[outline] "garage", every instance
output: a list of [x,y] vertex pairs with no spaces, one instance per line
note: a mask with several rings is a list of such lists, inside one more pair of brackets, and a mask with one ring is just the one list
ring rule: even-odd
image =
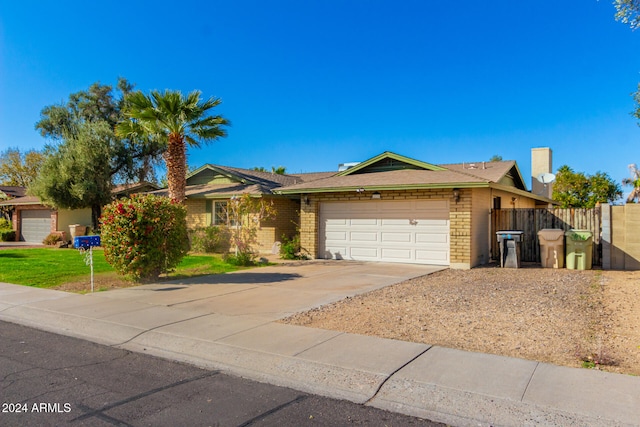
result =
[[41,243],[51,232],[51,211],[47,209],[35,210],[36,209],[20,210],[21,220],[20,240],[35,243]]
[[449,212],[449,202],[445,200],[373,200],[352,202],[324,202],[320,204],[319,258],[332,259],[449,265],[450,261]]

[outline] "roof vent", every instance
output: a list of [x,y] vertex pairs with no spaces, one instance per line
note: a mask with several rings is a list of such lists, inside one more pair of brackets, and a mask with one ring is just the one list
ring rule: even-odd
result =
[[359,164],[361,162],[347,162],[345,163],[340,163],[339,166],[338,170],[339,172],[344,171],[353,167]]

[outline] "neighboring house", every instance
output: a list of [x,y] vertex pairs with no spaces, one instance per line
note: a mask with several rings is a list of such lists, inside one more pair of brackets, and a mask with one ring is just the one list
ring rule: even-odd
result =
[[[218,165],[207,164],[188,174],[186,190],[187,224],[190,229],[213,225],[223,225],[227,223],[226,213],[228,203],[232,197],[247,194],[273,204],[276,214],[274,218],[263,220],[258,233],[258,249],[262,252],[270,252],[275,242],[282,240],[282,236],[293,237],[296,233],[299,221],[300,199],[297,195],[290,196],[277,194],[276,190],[282,187],[302,183],[310,179],[315,179],[332,175],[332,173],[289,175],[283,175]],[[152,193],[167,196],[169,192],[165,189]]]
[[[0,202],[6,201],[15,198],[24,196],[26,193],[26,188],[21,186],[0,186]],[[0,218],[4,218],[10,221],[12,220],[13,210],[8,206],[0,206]]]
[[54,209],[49,206],[43,205],[39,198],[35,196],[24,196],[2,202],[0,202],[0,206],[13,206],[13,212],[12,219],[13,225],[13,229],[16,230],[16,240],[34,243],[41,243],[51,233],[58,231],[65,231],[65,236],[69,236],[69,225],[74,224],[80,224],[87,225],[91,224],[91,209]]
[[[0,206],[7,206],[13,208],[12,218],[13,228],[16,232],[16,240],[34,243],[41,243],[50,233],[57,232],[62,233],[65,240],[70,239],[69,225],[78,224],[88,226],[92,225],[91,208],[79,209],[57,209],[44,205],[37,196],[25,196],[26,189],[23,189],[22,196],[0,202]],[[115,186],[113,190],[114,198],[124,197],[137,192],[144,192],[157,189],[156,185],[146,182],[138,184],[130,184]]]
[[4,200],[19,197],[26,195],[26,188],[21,186],[0,186],[0,200]]
[[159,185],[146,181],[142,181],[144,182],[136,183],[121,184],[113,187],[112,191],[114,198],[119,198],[128,197],[134,194],[151,192],[160,189]]
[[315,258],[433,264],[465,269],[489,262],[491,233],[490,209],[547,206],[552,200],[528,192],[515,161],[434,165],[389,152],[387,152],[332,175],[276,188],[275,193],[301,200],[299,220],[302,246]]

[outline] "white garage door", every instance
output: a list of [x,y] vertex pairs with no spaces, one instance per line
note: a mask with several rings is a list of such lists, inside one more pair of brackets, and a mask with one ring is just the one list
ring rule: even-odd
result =
[[449,214],[448,200],[410,200],[388,201],[378,200],[359,202],[325,202],[320,204],[320,258],[335,259],[450,265]]
[[51,210],[21,210],[21,240],[28,242],[38,243],[42,243],[43,239],[47,237],[51,231]]

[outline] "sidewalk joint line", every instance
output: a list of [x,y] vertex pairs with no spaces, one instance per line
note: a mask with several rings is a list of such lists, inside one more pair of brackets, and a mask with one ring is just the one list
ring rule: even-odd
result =
[[316,347],[336,338],[340,336],[345,334],[344,332],[340,332],[336,335],[328,338],[327,339],[313,345],[292,355],[292,357],[296,357],[301,354]]
[[529,386],[530,385],[534,375],[537,370],[537,369],[540,364],[540,362],[537,362],[533,371],[529,379],[521,397],[520,400],[522,403],[524,400],[524,398],[528,390]]
[[385,384],[389,380],[398,372],[402,369],[410,364],[430,350],[433,346],[431,345],[423,351],[418,354],[389,374],[379,385],[374,393],[368,400],[363,403],[363,405],[369,404],[377,395]]

